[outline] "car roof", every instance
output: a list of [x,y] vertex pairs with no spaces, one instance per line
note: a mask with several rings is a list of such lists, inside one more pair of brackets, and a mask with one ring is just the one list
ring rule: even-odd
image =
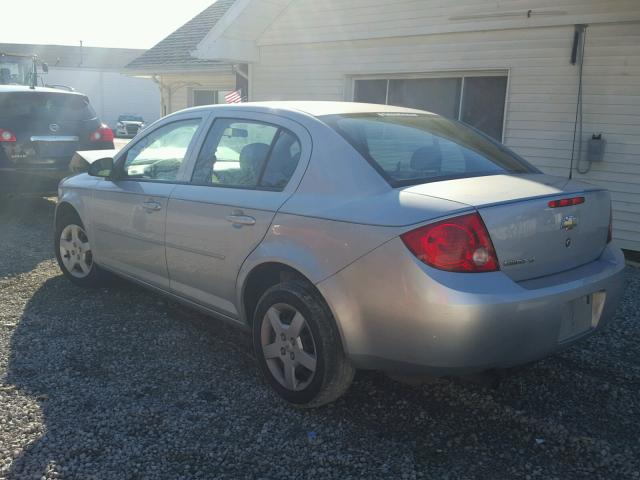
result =
[[37,87],[33,88],[28,86],[20,85],[0,85],[0,93],[22,92],[45,93],[54,93],[85,96],[85,94],[78,92],[73,92],[65,90],[53,88],[35,86]]
[[264,102],[252,102],[233,104],[211,105],[194,108],[200,110],[205,109],[209,109],[213,110],[222,108],[227,109],[261,111],[268,112],[273,110],[295,112],[301,112],[316,117],[331,115],[341,115],[363,113],[410,113],[429,114],[430,112],[402,107],[386,105],[340,101],[268,101]]

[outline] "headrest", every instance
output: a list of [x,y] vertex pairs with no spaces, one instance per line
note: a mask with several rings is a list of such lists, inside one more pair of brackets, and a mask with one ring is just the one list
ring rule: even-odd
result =
[[440,149],[437,145],[432,145],[419,148],[412,154],[410,165],[413,170],[422,171],[440,171],[442,157]]
[[270,146],[263,143],[251,143],[242,148],[239,157],[240,166],[242,170],[248,170],[255,172],[261,165],[268,154]]

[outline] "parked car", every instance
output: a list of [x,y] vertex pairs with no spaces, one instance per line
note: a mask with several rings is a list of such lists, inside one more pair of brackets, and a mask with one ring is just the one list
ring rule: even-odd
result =
[[138,115],[124,114],[119,116],[116,124],[115,133],[116,137],[132,137],[136,135],[139,131],[145,127],[145,123],[143,117]]
[[100,121],[86,96],[79,93],[47,88],[20,86],[0,86],[0,193],[52,193],[56,191],[59,181],[69,174],[69,163],[76,150],[84,150],[113,149],[113,132]]
[[337,399],[348,387],[356,369],[375,369],[404,374],[453,375],[517,366],[545,357],[595,333],[612,319],[623,290],[624,255],[611,241],[610,194],[600,187],[543,174],[510,150],[463,124],[423,111],[389,106],[335,102],[277,102],[192,108],[161,119],[114,157],[91,162],[88,172],[62,181],[56,213],[55,249],[61,270],[74,284],[90,287],[98,286],[110,271],[230,322],[251,329],[257,360],[267,381],[280,396],[295,405],[316,406]]

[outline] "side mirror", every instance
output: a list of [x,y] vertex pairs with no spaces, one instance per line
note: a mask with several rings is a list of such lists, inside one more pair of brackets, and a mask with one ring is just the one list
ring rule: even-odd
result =
[[106,157],[97,160],[91,163],[87,173],[92,176],[106,178],[110,177],[112,175],[114,168],[114,159],[110,157]]
[[48,63],[42,63],[41,67],[43,72],[46,73],[50,72],[49,71],[49,68]]

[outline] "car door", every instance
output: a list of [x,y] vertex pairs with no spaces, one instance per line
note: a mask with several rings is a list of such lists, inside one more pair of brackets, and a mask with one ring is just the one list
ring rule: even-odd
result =
[[203,119],[202,114],[173,119],[158,126],[138,140],[118,158],[113,178],[100,180],[93,194],[91,214],[95,236],[94,246],[97,262],[110,269],[129,275],[152,285],[169,289],[164,244],[166,209],[169,196],[176,184],[185,180],[185,166]]
[[179,185],[172,191],[167,210],[166,233],[166,250],[171,289],[178,294],[233,318],[238,316],[235,300],[236,279],[242,263],[265,235],[277,210],[297,187],[311,152],[311,139],[307,131],[295,122],[274,115],[254,113],[215,118],[196,159],[190,184]]

